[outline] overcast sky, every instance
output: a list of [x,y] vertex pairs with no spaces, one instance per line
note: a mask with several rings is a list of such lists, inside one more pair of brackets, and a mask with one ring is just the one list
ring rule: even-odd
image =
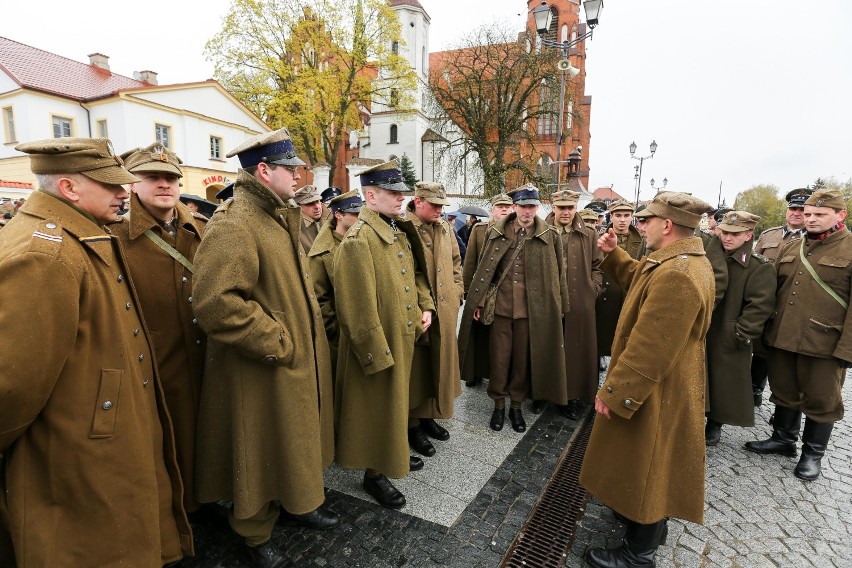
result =
[[[652,139],[659,145],[655,158],[644,162],[641,197],[651,198],[650,178],[669,179],[668,189],[692,192],[715,204],[720,184],[729,204],[737,193],[755,184],[768,183],[785,190],[812,183],[818,176],[848,180],[852,172],[852,2],[841,0],[806,2],[791,0],[751,0],[729,4],[678,0],[606,0],[600,23],[587,47],[587,93],[593,96],[590,151],[591,189],[607,185],[628,198],[634,196],[634,162],[627,148],[634,139],[644,156]],[[60,0],[43,0],[36,2],[6,2],[0,22],[0,35],[86,63],[88,54],[96,51],[109,55],[112,71],[126,75],[145,68],[159,72],[160,84],[203,80],[212,77],[212,66],[202,58],[204,43],[217,32],[230,1],[147,3],[127,5],[97,0],[82,4]],[[469,27],[498,16],[523,27],[526,7],[524,0],[420,0],[431,18],[431,50],[439,50],[466,33]]]

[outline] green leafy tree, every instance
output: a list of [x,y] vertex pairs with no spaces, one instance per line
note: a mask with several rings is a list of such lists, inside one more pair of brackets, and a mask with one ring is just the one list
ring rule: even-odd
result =
[[786,202],[779,195],[779,189],[773,185],[755,185],[745,191],[738,193],[734,202],[733,209],[745,211],[758,215],[760,219],[755,230],[755,239],[765,229],[781,225],[785,223]]
[[415,76],[403,57],[393,52],[392,43],[402,43],[399,19],[385,0],[312,0],[309,6],[301,0],[233,0],[228,14],[223,20],[222,31],[206,43],[205,54],[214,64],[216,78],[239,100],[274,128],[288,127],[297,147],[311,164],[323,161],[331,165],[330,180],[334,177],[338,154],[349,132],[362,127],[361,113],[377,101],[387,104],[392,100],[401,109],[411,102],[411,96],[398,94],[413,92],[416,85]]
[[402,172],[404,182],[412,192],[415,188],[415,185],[418,181],[413,165],[411,161],[404,153],[400,159],[400,168]]

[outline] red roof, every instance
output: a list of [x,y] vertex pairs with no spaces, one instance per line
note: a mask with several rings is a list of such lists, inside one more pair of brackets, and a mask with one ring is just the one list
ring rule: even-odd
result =
[[33,190],[33,183],[21,182],[9,181],[0,179],[0,187],[5,188],[26,189]]
[[122,89],[146,87],[151,85],[88,64],[79,62],[2,37],[0,37],[0,68],[22,87],[49,93],[76,100],[83,101],[108,96]]
[[605,201],[613,201],[621,199],[625,199],[622,196],[615,192],[609,187],[603,187],[594,191],[593,196],[594,194],[595,199]]

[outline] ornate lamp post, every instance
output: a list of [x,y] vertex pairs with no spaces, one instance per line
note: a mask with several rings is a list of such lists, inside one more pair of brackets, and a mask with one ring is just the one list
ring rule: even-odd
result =
[[650,155],[644,156],[634,156],[637,149],[635,141],[631,143],[629,148],[632,159],[639,161],[639,165],[636,168],[636,173],[634,177],[636,179],[635,196],[635,206],[638,208],[641,183],[642,167],[645,159],[652,159],[658,147],[657,143],[654,140],[650,145]]
[[657,193],[658,193],[665,190],[668,181],[667,178],[664,178],[661,186],[657,186],[656,187],[654,178],[651,178],[650,183],[651,187],[657,191]]
[[590,28],[588,32],[570,41],[557,42],[546,38],[545,34],[550,30],[553,15],[546,1],[542,0],[541,4],[533,10],[533,14],[537,29],[542,45],[549,48],[562,50],[562,60],[556,65],[561,74],[561,81],[559,111],[559,126],[557,140],[556,168],[557,168],[556,190],[559,190],[561,175],[561,153],[564,134],[564,106],[566,78],[566,73],[572,78],[579,74],[579,69],[573,67],[568,57],[568,50],[586,39],[592,37],[594,28],[598,25],[600,16],[603,6],[603,0],[586,0],[583,5],[586,16],[586,23]]

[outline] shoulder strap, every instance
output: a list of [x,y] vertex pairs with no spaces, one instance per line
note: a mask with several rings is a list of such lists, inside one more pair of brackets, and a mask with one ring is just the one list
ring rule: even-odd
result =
[[168,243],[150,229],[145,231],[145,236],[147,237],[155,244],[175,260],[184,266],[190,273],[194,273],[194,265],[183,255]]
[[523,238],[520,242],[512,259],[506,267],[500,277],[496,285],[498,289],[502,282],[505,278],[522,251],[527,238]]
[[800,251],[800,258],[805,267],[815,281],[835,300],[845,309],[848,309],[848,303],[845,301],[820,278],[804,254],[804,248],[805,238],[801,238]]

